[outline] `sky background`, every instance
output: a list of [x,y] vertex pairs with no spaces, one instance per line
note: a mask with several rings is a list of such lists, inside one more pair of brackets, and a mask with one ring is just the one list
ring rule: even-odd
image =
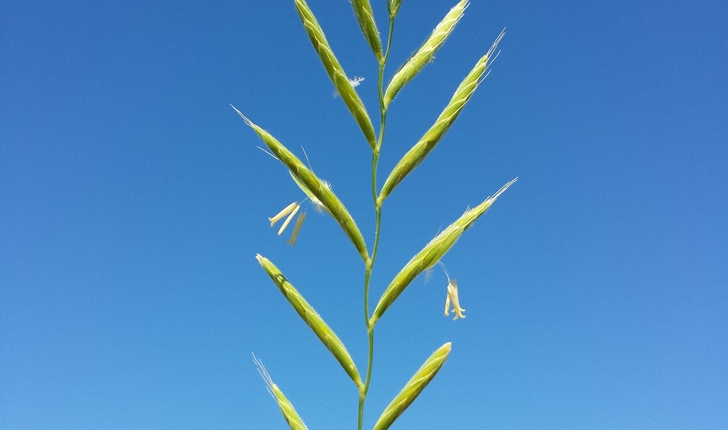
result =
[[[359,257],[334,220],[311,209],[294,249],[266,221],[302,194],[279,163],[255,148],[262,143],[229,106],[230,102],[298,154],[303,144],[317,175],[331,182],[371,246],[374,222],[369,177],[370,149],[328,79],[303,30],[292,2],[47,1],[0,2],[0,429],[280,429],[287,427],[253,364],[251,353],[259,357],[311,429],[355,429],[357,394],[353,384],[261,270],[254,257],[259,252],[272,260],[337,332],[362,370],[366,363],[366,339],[362,311],[363,268]],[[466,320],[443,317],[447,281],[441,270],[414,281],[377,325],[375,367],[365,421],[366,429],[433,350],[451,340],[454,349],[442,371],[392,428],[537,429],[728,429],[728,7],[724,1],[518,1],[474,1],[432,64],[403,89],[391,106],[380,166],[380,181],[436,118],[461,80],[505,26],[507,31],[491,73],[433,154],[394,191],[384,206],[381,246],[372,282],[372,304],[401,267],[440,230],[517,175],[519,179],[442,260],[459,283]],[[358,89],[371,115],[377,111],[376,65],[346,1],[309,1],[348,76],[366,77]],[[418,47],[455,1],[403,1],[386,78]],[[380,30],[386,34],[386,1],[372,0]]]

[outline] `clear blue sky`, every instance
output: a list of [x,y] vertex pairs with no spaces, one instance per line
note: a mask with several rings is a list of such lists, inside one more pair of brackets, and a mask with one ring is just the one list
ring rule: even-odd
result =
[[[258,429],[287,428],[250,358],[254,351],[312,429],[355,429],[356,391],[338,365],[304,325],[256,263],[256,252],[273,260],[342,338],[361,369],[366,365],[366,341],[361,306],[363,268],[357,255],[331,217],[310,213],[294,250],[268,226],[267,218],[302,196],[281,165],[255,148],[261,142],[228,105],[233,104],[295,151],[304,145],[317,174],[331,182],[370,242],[373,235],[368,146],[327,78],[304,33],[292,1],[180,2],[159,1],[47,2],[10,0],[0,3],[0,429]],[[728,421],[728,6],[721,0],[680,1],[474,1],[439,55],[392,103],[380,169],[382,177],[433,122],[459,82],[505,26],[507,32],[490,75],[432,156],[398,187],[384,206],[382,243],[371,291],[375,299],[407,260],[445,226],[514,177],[520,178],[443,259],[458,282],[467,319],[455,321],[443,316],[446,278],[437,270],[428,282],[417,278],[377,326],[376,363],[366,421],[367,427],[428,355],[447,340],[454,348],[443,370],[393,428],[532,429],[727,429]],[[348,75],[366,77],[358,89],[371,114],[376,111],[376,65],[346,1],[309,1]],[[403,0],[387,77],[413,52],[455,2]],[[372,0],[380,29],[385,29],[385,0]]]

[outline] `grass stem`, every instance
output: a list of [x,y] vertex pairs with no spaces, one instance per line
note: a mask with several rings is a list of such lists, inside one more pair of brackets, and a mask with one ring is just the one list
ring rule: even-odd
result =
[[379,244],[382,208],[378,198],[377,175],[377,170],[379,158],[379,152],[384,139],[387,113],[384,101],[383,83],[384,71],[390,51],[394,27],[394,19],[390,18],[386,51],[379,65],[378,80],[378,89],[381,121],[378,139],[376,145],[373,149],[372,166],[372,195],[375,208],[375,238],[370,258],[366,261],[364,285],[364,304],[365,322],[368,338],[368,354],[366,375],[363,390],[360,391],[358,413],[358,430],[362,430],[363,424],[364,408],[371,380],[374,350],[374,327],[370,325],[369,304],[369,291],[371,276]]

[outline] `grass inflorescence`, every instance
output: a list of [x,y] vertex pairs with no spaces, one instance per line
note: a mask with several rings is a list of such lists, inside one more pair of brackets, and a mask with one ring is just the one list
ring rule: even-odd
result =
[[[370,314],[369,299],[370,283],[380,240],[383,203],[407,176],[431,155],[487,75],[489,66],[497,55],[496,49],[504,34],[500,33],[490,48],[477,62],[455,90],[450,100],[429,129],[406,153],[387,176],[381,189],[377,187],[377,171],[380,152],[384,138],[388,108],[406,84],[416,77],[448,38],[468,7],[468,0],[461,0],[445,15],[417,51],[396,71],[388,84],[384,86],[384,71],[388,62],[395,22],[402,0],[387,0],[388,21],[389,27],[386,40],[381,39],[370,0],[351,0],[354,15],[365,40],[372,52],[379,69],[377,90],[379,102],[380,128],[376,131],[356,88],[358,80],[349,78],[334,53],[315,15],[305,0],[293,0],[306,33],[336,91],[354,118],[372,151],[372,200],[375,217],[375,228],[371,249],[367,244],[353,217],[327,182],[317,177],[313,171],[270,133],[257,125],[233,107],[265,144],[271,155],[282,163],[309,200],[338,223],[363,261],[364,267],[363,295],[364,323],[367,332],[368,354],[365,373],[361,373],[342,341],[314,308],[271,261],[258,254],[256,259],[294,310],[331,353],[357,388],[358,396],[357,429],[362,430],[366,402],[371,384],[374,359],[374,332],[378,321],[413,280],[436,265],[457,241],[516,179],[505,184],[496,193],[462,215],[438,234],[407,262],[388,285]],[[416,399],[443,366],[452,348],[451,342],[447,342],[436,350],[414,374],[379,416],[373,428],[379,430],[388,429]],[[286,421],[291,429],[307,429],[302,419],[256,357],[256,363]],[[448,280],[445,315],[452,304],[456,319],[465,317],[458,298],[457,281],[446,272]],[[294,202],[269,219],[271,226],[284,219],[278,235],[284,231],[300,208],[300,203]],[[305,218],[305,212],[298,215],[289,244],[294,245]]]

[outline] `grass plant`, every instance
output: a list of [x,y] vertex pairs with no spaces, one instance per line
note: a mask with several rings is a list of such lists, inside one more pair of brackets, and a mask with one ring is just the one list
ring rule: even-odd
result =
[[[357,22],[378,66],[379,131],[375,132],[373,123],[356,89],[358,80],[348,77],[336,57],[311,9],[305,0],[293,0],[304,28],[333,85],[354,118],[372,152],[371,182],[375,223],[372,245],[368,246],[354,219],[326,181],[322,180],[272,134],[255,124],[237,109],[233,108],[263,141],[272,156],[286,167],[294,181],[314,204],[330,215],[337,222],[360,256],[364,265],[363,296],[364,325],[367,333],[368,353],[365,374],[361,374],[343,343],[323,319],[271,261],[260,255],[255,256],[259,263],[294,309],[336,359],[358,390],[357,429],[362,430],[366,403],[372,379],[375,328],[377,323],[414,279],[437,264],[467,229],[490,208],[495,201],[516,179],[505,184],[494,194],[450,224],[421,249],[396,275],[377,302],[370,314],[370,282],[379,244],[383,204],[395,189],[432,151],[445,135],[487,74],[487,70],[497,54],[496,49],[504,34],[500,33],[491,47],[478,61],[456,89],[451,99],[433,124],[402,158],[387,176],[381,189],[377,187],[377,171],[380,152],[383,147],[388,108],[400,91],[429,63],[459,22],[468,6],[468,0],[461,0],[449,11],[418,50],[398,69],[385,87],[384,78],[394,31],[394,25],[402,0],[388,0],[388,34],[385,44],[381,39],[369,0],[350,0]],[[387,430],[418,396],[443,366],[451,350],[451,343],[447,342],[435,350],[379,416],[373,429]],[[304,422],[256,357],[255,362],[269,389],[291,429],[306,429]],[[457,282],[448,275],[448,283],[445,316],[452,304],[456,319],[465,317],[458,298]],[[271,226],[286,217],[277,234],[283,232],[300,208],[297,201],[270,219]],[[305,218],[305,213],[299,213],[289,244],[293,245]]]

